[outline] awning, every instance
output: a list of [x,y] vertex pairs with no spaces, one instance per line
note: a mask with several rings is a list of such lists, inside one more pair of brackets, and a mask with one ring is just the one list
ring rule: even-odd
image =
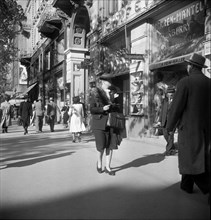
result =
[[26,89],[21,95],[22,96],[26,95],[26,94],[32,90],[37,84],[37,82],[33,84]]
[[155,63],[149,65],[149,68],[152,72],[152,70],[160,68],[169,66],[182,63],[186,60],[190,58],[191,54],[186,55],[180,56],[175,58],[167,59],[166,60]]

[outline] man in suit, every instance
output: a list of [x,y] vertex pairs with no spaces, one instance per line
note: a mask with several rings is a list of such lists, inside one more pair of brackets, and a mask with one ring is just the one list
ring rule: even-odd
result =
[[54,132],[54,128],[56,115],[58,106],[57,106],[55,102],[54,102],[52,97],[50,97],[48,106],[47,107],[47,115],[49,118],[49,123],[51,132]]
[[27,94],[24,98],[25,98],[25,101],[21,102],[20,105],[20,114],[19,114],[21,119],[24,130],[24,134],[25,136],[28,132],[28,127],[30,124],[30,119],[32,116],[32,105],[28,96]]
[[39,96],[38,99],[37,103],[36,101],[34,105],[35,111],[35,122],[36,132],[38,133],[42,132],[43,125],[44,109],[44,105],[43,105],[41,96]]
[[167,117],[170,107],[175,89],[172,87],[168,87],[165,93],[165,95],[163,99],[161,104],[161,108],[160,121],[164,137],[167,143],[166,146],[166,150],[164,154],[166,156],[174,155],[176,152],[175,146],[174,143],[174,133],[173,133],[169,135],[166,128],[167,122]]
[[209,193],[210,185],[209,179],[210,149],[210,141],[211,133],[210,135],[211,115],[211,98],[210,100],[211,88],[210,79],[202,73],[202,68],[206,68],[205,64],[205,58],[198,54],[194,53],[187,62],[187,71],[189,75],[185,77],[178,82],[176,91],[172,102],[167,121],[167,129],[170,135],[177,125],[178,131],[178,153],[179,171],[182,176],[180,186],[180,188],[188,193],[193,193],[194,182],[204,194]]

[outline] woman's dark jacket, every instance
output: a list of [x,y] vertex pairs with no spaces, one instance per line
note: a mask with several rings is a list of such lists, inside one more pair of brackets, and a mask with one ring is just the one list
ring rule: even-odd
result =
[[[102,89],[95,87],[97,88],[92,88],[92,89],[90,93],[90,97],[89,101],[90,107],[90,111],[92,116],[91,125],[91,129],[94,130],[105,130],[107,125],[108,115],[109,112],[119,112],[120,110],[118,102],[116,98],[114,98],[114,94],[111,90],[110,95],[110,100]],[[110,111],[104,111],[103,108],[105,105],[109,105],[110,104],[111,106],[109,110]]]

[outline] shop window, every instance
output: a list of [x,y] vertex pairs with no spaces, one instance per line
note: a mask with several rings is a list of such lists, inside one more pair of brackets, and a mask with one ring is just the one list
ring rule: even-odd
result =
[[130,91],[129,86],[130,88],[129,81],[129,75],[127,74],[120,76],[114,78],[112,82],[114,86],[116,86],[118,88],[119,92],[119,99],[121,108],[124,115],[127,116],[130,114],[130,104],[129,106],[130,100]]

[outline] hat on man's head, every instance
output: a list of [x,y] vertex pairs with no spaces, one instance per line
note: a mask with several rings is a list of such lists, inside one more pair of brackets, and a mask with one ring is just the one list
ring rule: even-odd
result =
[[206,60],[206,58],[196,53],[192,54],[189,60],[185,60],[185,62],[189,63],[202,68],[207,68],[206,64],[205,66],[204,64]]
[[109,73],[108,73],[103,73],[100,77],[99,75],[99,79],[102,80],[112,80],[110,79],[114,77],[113,74]]
[[53,101],[53,98],[51,97],[48,99],[51,101]]

